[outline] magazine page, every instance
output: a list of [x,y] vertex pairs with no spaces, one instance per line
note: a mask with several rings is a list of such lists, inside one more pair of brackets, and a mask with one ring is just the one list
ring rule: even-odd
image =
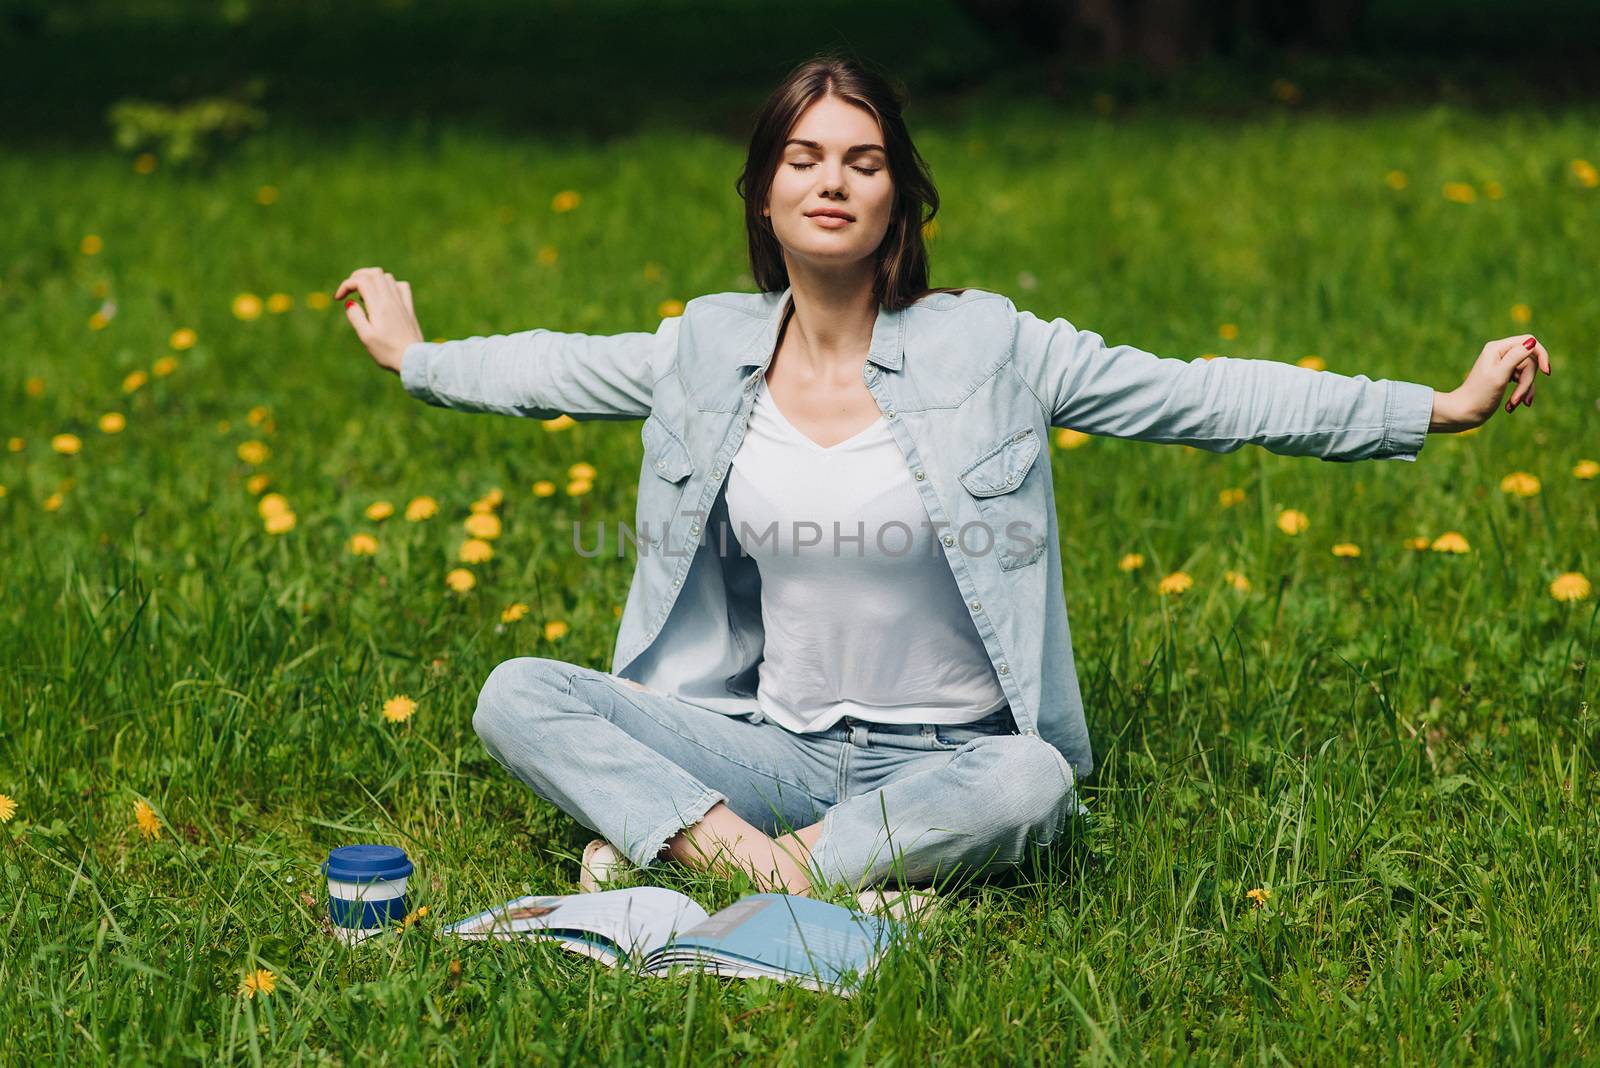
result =
[[666,943],[676,931],[685,931],[704,923],[709,918],[703,908],[682,894],[661,887],[638,887],[583,894],[521,897],[441,928],[441,933],[466,938],[543,938],[557,941],[565,948],[615,964],[619,956],[641,956]]
[[851,973],[861,977],[871,970],[899,927],[895,923],[807,897],[777,894],[762,894],[748,897],[710,916],[706,921],[675,936],[646,960],[646,970],[658,974],[684,963],[736,977],[766,976],[796,979],[813,988],[847,992]]

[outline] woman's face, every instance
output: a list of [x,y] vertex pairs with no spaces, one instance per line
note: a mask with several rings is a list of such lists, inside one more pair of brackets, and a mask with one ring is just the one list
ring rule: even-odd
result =
[[[870,112],[830,96],[819,98],[801,114],[783,148],[764,211],[771,219],[773,230],[787,257],[832,266],[873,257],[889,227],[894,196],[878,121]],[[844,212],[846,220],[817,215],[819,209]]]

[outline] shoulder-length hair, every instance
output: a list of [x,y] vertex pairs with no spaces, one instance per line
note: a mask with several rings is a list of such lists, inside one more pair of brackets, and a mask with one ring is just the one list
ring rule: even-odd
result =
[[750,262],[755,283],[764,292],[779,292],[789,285],[788,271],[769,217],[761,213],[790,131],[803,111],[827,94],[873,113],[882,128],[889,173],[895,193],[890,224],[875,256],[874,295],[882,306],[897,311],[934,292],[961,292],[965,289],[928,288],[928,260],[922,228],[938,214],[939,196],[929,170],[912,141],[902,116],[907,97],[905,89],[866,64],[837,54],[824,54],[800,64],[774,89],[755,119],[744,168],[734,186],[744,200]]

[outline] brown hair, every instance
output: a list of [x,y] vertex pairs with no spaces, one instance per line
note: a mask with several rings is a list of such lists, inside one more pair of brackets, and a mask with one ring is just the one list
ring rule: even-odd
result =
[[750,262],[756,285],[764,292],[779,292],[789,284],[787,269],[769,217],[761,214],[789,132],[807,107],[828,94],[872,113],[882,128],[889,172],[895,192],[891,221],[877,253],[873,290],[878,303],[898,312],[931,293],[961,293],[964,289],[928,288],[928,258],[921,228],[937,214],[940,199],[927,165],[912,142],[902,116],[907,98],[905,89],[868,64],[833,53],[820,55],[795,67],[773,91],[757,115],[749,143],[746,164],[734,186],[744,200]]

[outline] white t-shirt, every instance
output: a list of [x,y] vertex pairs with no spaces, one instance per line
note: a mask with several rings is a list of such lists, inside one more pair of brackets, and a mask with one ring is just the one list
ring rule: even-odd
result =
[[771,720],[798,732],[823,730],[844,716],[885,723],[963,723],[978,720],[1006,705],[1006,698],[933,531],[903,455],[883,418],[847,440],[825,449],[787,422],[761,379],[747,431],[734,458],[725,492],[732,534],[759,568],[765,644],[757,692],[758,707]]

